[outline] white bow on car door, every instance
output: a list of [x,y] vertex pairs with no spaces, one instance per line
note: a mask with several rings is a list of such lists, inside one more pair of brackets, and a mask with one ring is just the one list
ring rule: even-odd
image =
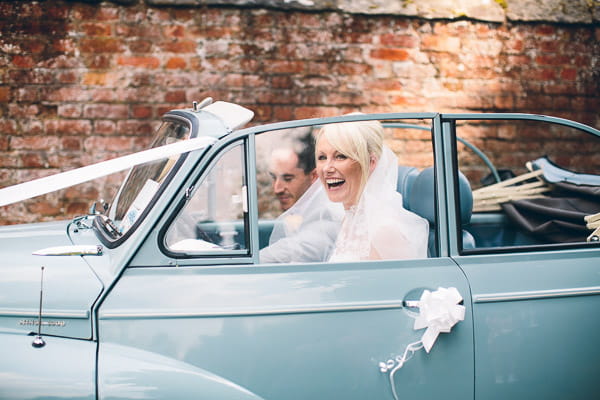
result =
[[419,341],[408,344],[402,354],[379,364],[380,372],[389,374],[391,389],[395,400],[399,400],[397,394],[394,381],[394,375],[413,355],[417,351],[423,347],[428,354],[440,333],[449,333],[454,325],[460,321],[464,320],[465,314],[465,306],[458,304],[462,302],[463,298],[455,287],[445,288],[440,287],[435,291],[424,290],[421,296],[420,300],[411,302],[407,305],[411,307],[419,307],[419,313],[414,315],[415,320],[414,325],[415,330],[426,328],[425,332]]

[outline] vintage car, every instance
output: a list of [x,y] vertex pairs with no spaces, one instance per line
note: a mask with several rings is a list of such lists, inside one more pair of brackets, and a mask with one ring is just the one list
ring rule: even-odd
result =
[[[122,185],[106,207],[93,207],[89,214],[71,220],[0,227],[0,399],[411,399],[600,399],[600,316],[600,210],[598,166],[600,130],[561,118],[524,114],[462,114],[416,113],[356,114],[245,127],[254,113],[235,104],[208,101],[165,114],[150,150],[0,190],[0,207],[110,174],[122,175]],[[264,263],[259,256],[278,220],[265,161],[277,139],[315,129],[325,124],[365,119],[378,120],[386,127],[386,138],[400,159],[397,190],[403,195],[404,206],[430,222],[429,257],[421,259],[345,262]],[[570,153],[589,158],[591,163],[568,164],[565,146],[578,147]]]

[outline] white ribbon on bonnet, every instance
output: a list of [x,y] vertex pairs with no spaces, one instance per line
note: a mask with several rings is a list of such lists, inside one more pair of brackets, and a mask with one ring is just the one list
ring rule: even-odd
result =
[[440,287],[435,291],[424,290],[419,301],[415,305],[419,307],[420,313],[415,317],[414,328],[416,330],[426,328],[426,330],[422,336],[420,341],[408,344],[402,356],[398,356],[385,362],[379,362],[379,368],[382,373],[390,372],[390,381],[393,397],[398,400],[394,380],[394,375],[415,352],[423,348],[429,353],[440,333],[449,333],[452,327],[460,321],[463,321],[465,316],[465,307],[459,304],[463,299],[459,292],[455,287],[445,288]]

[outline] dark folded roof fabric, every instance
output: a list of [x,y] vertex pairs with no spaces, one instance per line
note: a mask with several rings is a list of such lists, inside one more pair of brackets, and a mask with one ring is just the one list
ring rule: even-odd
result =
[[542,163],[540,158],[532,163],[537,166],[544,166],[544,179],[551,183],[552,191],[548,197],[529,199],[517,200],[502,204],[502,208],[509,218],[527,232],[544,242],[553,243],[584,242],[592,231],[586,227],[585,216],[600,213],[600,176],[585,174],[579,174],[560,169],[545,158]]

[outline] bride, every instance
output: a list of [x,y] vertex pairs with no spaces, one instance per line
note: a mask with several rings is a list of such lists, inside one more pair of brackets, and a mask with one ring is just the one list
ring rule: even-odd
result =
[[334,202],[343,204],[345,212],[341,228],[330,261],[356,261],[361,260],[427,258],[428,222],[419,216],[403,208],[401,195],[396,191],[397,171],[397,159],[393,152],[383,144],[383,128],[379,121],[371,120],[330,124],[322,127],[316,138],[316,163],[318,176],[329,199]]

